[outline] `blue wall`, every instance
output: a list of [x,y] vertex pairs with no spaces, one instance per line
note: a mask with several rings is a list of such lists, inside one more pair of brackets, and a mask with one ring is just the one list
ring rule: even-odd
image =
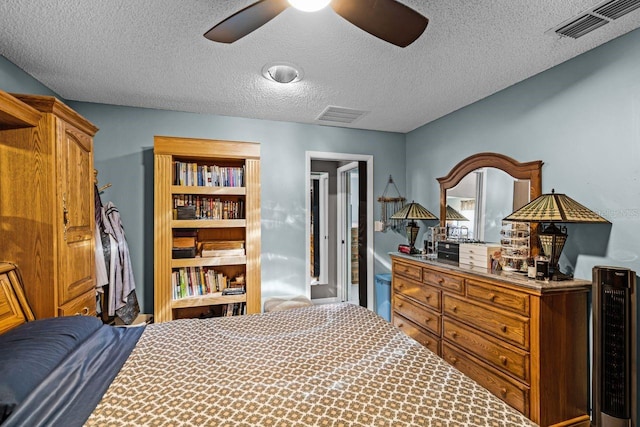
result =
[[[159,135],[261,142],[262,286],[263,296],[306,292],[305,263],[305,151],[319,151],[358,154],[372,154],[374,158],[374,195],[382,193],[389,174],[404,176],[404,135],[312,125],[197,114],[86,103],[69,102],[69,105],[101,129],[95,137],[95,164],[101,184],[109,182],[113,185],[103,193],[103,203],[111,199],[121,212],[132,256],[137,282],[142,284],[145,311],[152,311],[153,269],[153,136]],[[393,249],[402,236],[375,234],[376,259],[386,260],[388,251]],[[376,262],[375,271],[384,271],[386,265]]]
[[407,192],[409,196],[425,199],[427,209],[436,209],[439,202],[439,187],[434,177],[444,176],[459,161],[475,153],[486,151],[503,153],[520,161],[543,160],[542,179],[543,192],[555,191],[567,195],[611,221],[612,225],[579,224],[569,226],[569,238],[560,263],[564,268],[574,270],[577,277],[590,279],[592,266],[601,264],[627,267],[640,271],[640,121],[640,29],[422,127],[406,135]]
[[576,277],[591,280],[593,266],[606,265],[630,268],[639,274],[640,232],[640,29],[624,36],[418,129],[406,135],[407,192],[409,196],[425,199],[429,210],[439,205],[439,188],[434,177],[445,176],[456,163],[470,155],[483,151],[500,152],[520,161],[543,160],[542,178],[543,192],[557,191],[568,195],[611,221],[613,225],[576,224],[568,227],[569,236],[561,261],[561,267],[575,272]]
[[[306,292],[305,261],[305,151],[315,151],[374,155],[374,199],[384,191],[389,175],[393,175],[399,189],[404,193],[404,135],[401,134],[219,116],[68,101],[67,104],[100,128],[94,139],[95,167],[99,172],[99,185],[112,184],[102,195],[103,202],[113,201],[121,213],[130,250],[139,298],[144,312],[153,312],[153,136],[159,135],[261,142],[262,296]],[[0,56],[0,89],[9,92],[33,93],[47,95],[56,94]],[[388,253],[404,240],[403,236],[391,232],[374,234],[375,256],[374,273],[390,271]],[[374,203],[374,219],[379,219],[379,208]]]

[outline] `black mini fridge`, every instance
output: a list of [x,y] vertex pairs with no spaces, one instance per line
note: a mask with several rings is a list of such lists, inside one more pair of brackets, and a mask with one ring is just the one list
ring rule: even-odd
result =
[[593,328],[592,425],[596,427],[637,427],[637,378],[636,363],[637,315],[636,272],[625,268],[597,266],[593,268],[593,291],[592,296],[593,318]]

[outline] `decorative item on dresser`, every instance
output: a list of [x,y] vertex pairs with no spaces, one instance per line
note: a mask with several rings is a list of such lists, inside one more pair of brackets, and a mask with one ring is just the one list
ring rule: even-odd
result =
[[587,298],[592,283],[584,280],[573,280],[561,282],[543,282],[527,279],[518,274],[501,272],[495,274],[486,268],[475,266],[457,266],[419,256],[392,254],[392,323],[541,426],[589,426],[589,416],[587,410],[588,395]]
[[413,201],[406,205],[390,217],[393,220],[408,220],[406,228],[407,239],[408,239],[410,249],[410,253],[418,253],[419,251],[414,247],[419,229],[419,227],[415,220],[436,220],[438,218],[418,203]]
[[23,276],[26,296],[37,318],[82,314],[96,315],[94,248],[94,230],[93,137],[99,129],[54,97],[30,95],[13,95],[0,91],[0,192],[4,201],[0,205],[2,220],[0,259],[13,262],[20,268]]
[[[155,136],[154,141],[155,175],[154,180],[155,195],[154,296],[154,319],[156,323],[184,317],[214,316],[261,312],[260,273],[260,145],[256,143]],[[186,216],[180,211],[189,206],[192,211]],[[235,287],[234,292],[224,290],[229,287]]]
[[543,253],[549,260],[549,272],[552,280],[564,280],[569,279],[573,276],[561,273],[558,263],[562,250],[568,237],[565,226],[557,227],[557,223],[610,223],[609,221],[570,198],[564,194],[557,194],[553,188],[551,193],[544,194],[507,216],[504,220],[515,222],[531,222],[538,223],[538,236]]

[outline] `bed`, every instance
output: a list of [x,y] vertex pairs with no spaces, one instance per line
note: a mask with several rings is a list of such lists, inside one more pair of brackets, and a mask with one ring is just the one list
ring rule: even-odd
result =
[[331,304],[253,315],[204,319],[186,319],[134,328],[122,328],[104,325],[96,318],[75,316],[27,322],[0,335],[0,417],[5,418],[2,426],[37,425],[139,426],[152,425],[265,426],[314,425],[371,426],[534,426],[532,422],[371,311],[351,304]]

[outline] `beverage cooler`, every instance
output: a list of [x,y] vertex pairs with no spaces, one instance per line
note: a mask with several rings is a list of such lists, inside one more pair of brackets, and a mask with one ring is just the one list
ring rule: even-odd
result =
[[636,364],[637,314],[636,273],[626,268],[595,266],[593,270],[593,352],[592,426],[597,427],[637,427],[637,368]]

